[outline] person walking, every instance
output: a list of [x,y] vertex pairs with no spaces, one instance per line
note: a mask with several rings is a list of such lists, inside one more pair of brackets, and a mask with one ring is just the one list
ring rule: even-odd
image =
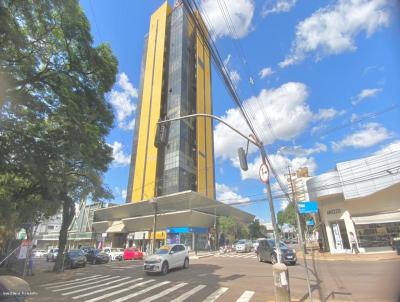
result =
[[359,251],[357,243],[355,236],[353,232],[350,232],[350,237],[351,245],[352,253],[359,254]]
[[28,261],[28,269],[27,274],[28,276],[32,276],[34,275],[33,270],[33,260],[35,253],[36,245],[33,245],[30,251]]

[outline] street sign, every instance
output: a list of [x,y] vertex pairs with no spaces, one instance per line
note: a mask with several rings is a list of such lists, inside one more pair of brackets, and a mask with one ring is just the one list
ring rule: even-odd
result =
[[318,213],[318,203],[315,201],[307,201],[305,202],[298,202],[298,209],[300,214],[307,214],[314,213]]
[[311,220],[307,220],[306,223],[307,226],[313,226],[315,224],[313,219],[309,219]]
[[269,179],[269,171],[267,165],[263,163],[264,164],[261,164],[259,171],[260,180],[264,183],[267,183]]

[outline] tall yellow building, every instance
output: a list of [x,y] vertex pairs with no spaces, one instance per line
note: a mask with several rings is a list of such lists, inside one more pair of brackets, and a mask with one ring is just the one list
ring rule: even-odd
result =
[[168,130],[167,143],[157,148],[155,144],[157,121],[197,113],[212,113],[211,88],[211,71],[210,52],[200,33],[196,28],[194,21],[185,10],[183,4],[176,4],[173,9],[166,2],[151,15],[149,34],[146,37],[141,67],[140,92],[132,152],[131,163],[128,187],[127,202],[137,202],[158,196],[190,190],[199,192],[210,198],[215,198],[213,139],[212,119],[200,117],[171,122]]

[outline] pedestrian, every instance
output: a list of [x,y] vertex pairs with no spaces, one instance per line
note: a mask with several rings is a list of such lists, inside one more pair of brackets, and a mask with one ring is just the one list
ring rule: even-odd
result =
[[359,254],[359,252],[356,239],[354,234],[352,233],[354,232],[350,232],[350,239],[351,243],[352,253]]
[[28,269],[27,274],[28,276],[32,276],[34,275],[33,270],[33,260],[35,252],[36,245],[33,245],[30,251],[28,261]]

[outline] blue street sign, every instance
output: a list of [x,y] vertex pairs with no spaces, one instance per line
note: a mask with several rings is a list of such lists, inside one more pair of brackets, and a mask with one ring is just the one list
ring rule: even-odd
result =
[[299,213],[302,214],[317,213],[318,211],[318,203],[315,201],[307,201],[305,202],[298,202],[298,205]]
[[306,223],[307,226],[313,226],[315,224],[313,219],[309,219],[311,220],[307,220]]

